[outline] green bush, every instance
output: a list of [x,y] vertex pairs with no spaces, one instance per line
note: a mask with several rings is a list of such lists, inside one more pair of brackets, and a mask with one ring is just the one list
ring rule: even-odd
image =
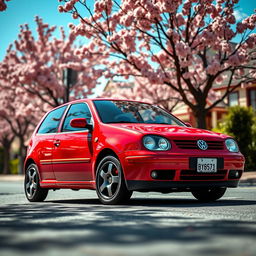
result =
[[250,108],[238,106],[230,107],[227,114],[224,119],[219,123],[217,128],[213,130],[215,131],[228,134],[235,138],[239,146],[240,150],[246,159],[246,163],[245,170],[256,170],[256,118],[255,113],[251,107]]
[[17,158],[10,160],[10,173],[13,174],[18,174],[18,171],[19,159]]

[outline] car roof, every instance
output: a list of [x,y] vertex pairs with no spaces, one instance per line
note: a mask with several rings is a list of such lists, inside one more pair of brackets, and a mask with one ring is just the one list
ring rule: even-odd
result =
[[51,112],[54,109],[56,109],[66,105],[77,103],[84,102],[101,101],[126,101],[142,103],[149,104],[151,103],[141,101],[126,99],[110,98],[83,98],[85,99],[80,99],[67,102],[56,107],[50,110]]

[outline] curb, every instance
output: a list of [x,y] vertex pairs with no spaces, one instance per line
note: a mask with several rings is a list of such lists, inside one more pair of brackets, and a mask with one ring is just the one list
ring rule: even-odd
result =
[[0,177],[0,181],[8,181],[12,182],[17,181],[23,181],[24,179],[24,175],[15,175],[11,174],[9,175],[5,175],[1,174]]

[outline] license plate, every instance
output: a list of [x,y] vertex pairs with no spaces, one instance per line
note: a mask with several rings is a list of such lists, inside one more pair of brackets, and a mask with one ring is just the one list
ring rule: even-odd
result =
[[215,158],[198,158],[197,161],[197,172],[200,173],[216,173],[217,171],[217,159]]

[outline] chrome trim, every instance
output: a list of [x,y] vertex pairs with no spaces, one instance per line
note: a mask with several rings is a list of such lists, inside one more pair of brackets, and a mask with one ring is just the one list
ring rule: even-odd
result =
[[91,159],[89,158],[68,158],[66,159],[52,159],[40,160],[40,164],[44,165],[55,164],[62,164],[79,163],[89,163]]

